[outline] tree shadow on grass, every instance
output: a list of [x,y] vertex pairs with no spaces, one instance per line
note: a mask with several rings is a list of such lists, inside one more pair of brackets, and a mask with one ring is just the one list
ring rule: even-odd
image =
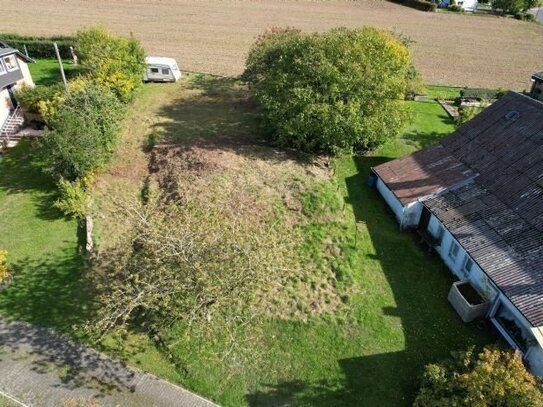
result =
[[178,98],[158,111],[161,120],[153,126],[153,132],[159,135],[160,140],[156,145],[157,150],[197,148],[213,151],[219,150],[232,152],[251,158],[280,162],[287,160],[294,160],[301,164],[312,163],[312,157],[292,150],[276,148],[271,145],[267,139],[261,136],[257,118],[257,108],[251,98],[247,88],[238,78],[219,77],[208,75],[192,75]]
[[54,207],[54,203],[58,198],[58,192],[54,180],[43,171],[43,163],[39,154],[39,142],[36,140],[22,140],[15,147],[10,150],[0,158],[0,191],[4,191],[7,194],[32,193],[32,201],[37,209],[36,212],[39,218],[46,220],[53,220],[63,218],[64,216],[61,211]]
[[13,277],[12,281],[0,292],[0,311],[10,319],[22,320],[31,323],[43,326],[48,326],[66,332],[71,330],[73,325],[83,322],[88,317],[88,288],[83,275],[84,266],[82,257],[77,250],[71,249],[54,255],[49,258],[44,258],[32,260],[27,259],[10,264],[9,270]]

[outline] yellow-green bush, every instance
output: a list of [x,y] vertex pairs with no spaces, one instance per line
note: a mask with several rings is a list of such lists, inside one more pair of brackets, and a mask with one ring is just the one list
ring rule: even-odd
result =
[[426,365],[421,388],[414,403],[414,407],[464,406],[468,407],[507,406],[543,406],[543,395],[541,382],[526,370],[520,354],[512,350],[503,351],[492,347],[488,347],[478,354],[472,350],[461,353],[454,353],[452,358],[441,363]]
[[5,250],[0,250],[0,285],[5,281],[11,277],[11,275],[8,270],[7,263],[7,251]]
[[133,38],[124,38],[113,35],[102,28],[95,28],[78,32],[76,48],[83,66],[89,70],[91,76],[100,84],[107,87],[121,100],[125,102],[131,100],[135,89],[141,86],[145,65],[145,54],[139,42]]

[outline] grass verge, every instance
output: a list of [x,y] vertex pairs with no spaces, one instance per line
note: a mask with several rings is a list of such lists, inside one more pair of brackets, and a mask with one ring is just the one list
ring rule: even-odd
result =
[[[36,85],[42,85],[46,86],[61,83],[62,79],[59,65],[57,60],[53,59],[39,59],[28,65],[33,80]],[[74,65],[69,61],[63,61],[65,75],[68,80],[76,76],[82,72],[83,68],[78,65]]]

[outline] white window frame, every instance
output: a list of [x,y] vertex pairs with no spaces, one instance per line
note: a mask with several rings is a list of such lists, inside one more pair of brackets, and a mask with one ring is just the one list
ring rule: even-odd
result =
[[6,74],[7,72],[6,68],[3,63],[2,59],[0,59],[0,75]]
[[[2,57],[2,61],[7,71],[10,72],[18,70],[19,68],[17,61],[17,57],[15,55],[11,54],[12,55],[7,55]],[[10,68],[9,67],[7,61],[6,63],[6,59],[12,59],[12,60],[14,63],[14,67]]]
[[[474,263],[473,259],[468,255],[466,255],[462,265],[462,271],[466,277],[469,276],[473,267]],[[467,268],[468,262],[470,265],[469,269]]]
[[450,245],[449,248],[448,252],[448,256],[451,260],[455,262],[457,260],[460,249],[460,245],[455,241],[453,240]]

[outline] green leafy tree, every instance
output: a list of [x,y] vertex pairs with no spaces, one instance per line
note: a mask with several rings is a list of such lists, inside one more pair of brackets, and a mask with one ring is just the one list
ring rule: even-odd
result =
[[527,407],[543,405],[543,394],[541,384],[537,379],[526,370],[520,354],[511,350],[503,351],[495,348],[487,347],[482,352],[477,354],[472,350],[462,353],[454,353],[451,359],[439,364],[426,365],[420,390],[414,403],[414,407],[440,407],[444,406],[487,407]]
[[304,34],[294,29],[276,29],[261,36],[250,51],[243,77],[249,84],[260,107],[260,116],[264,129],[278,145],[289,146],[311,152],[336,152],[344,150],[373,148],[397,136],[408,121],[409,116],[407,107],[401,100],[406,96],[409,79],[413,78],[410,52],[402,40],[383,30],[368,27],[360,29],[339,28],[325,33]]
[[134,91],[141,85],[145,66],[145,53],[139,42],[133,38],[124,38],[113,35],[102,28],[94,28],[92,29],[78,32],[76,47],[82,65],[88,69],[92,77],[96,79],[100,84],[109,88],[123,101],[128,101],[132,99]]
[[56,178],[62,178],[71,181],[87,176],[108,162],[114,151],[118,137],[119,129],[119,123],[122,113],[122,106],[118,100],[108,89],[89,81],[85,86],[78,91],[72,92],[65,98],[54,115],[49,119],[49,124],[52,129],[45,134],[44,141],[43,155],[49,165],[49,169]]
[[537,7],[541,4],[541,0],[494,0],[492,3],[492,8],[502,10],[506,14],[516,14],[527,11],[532,8]]

